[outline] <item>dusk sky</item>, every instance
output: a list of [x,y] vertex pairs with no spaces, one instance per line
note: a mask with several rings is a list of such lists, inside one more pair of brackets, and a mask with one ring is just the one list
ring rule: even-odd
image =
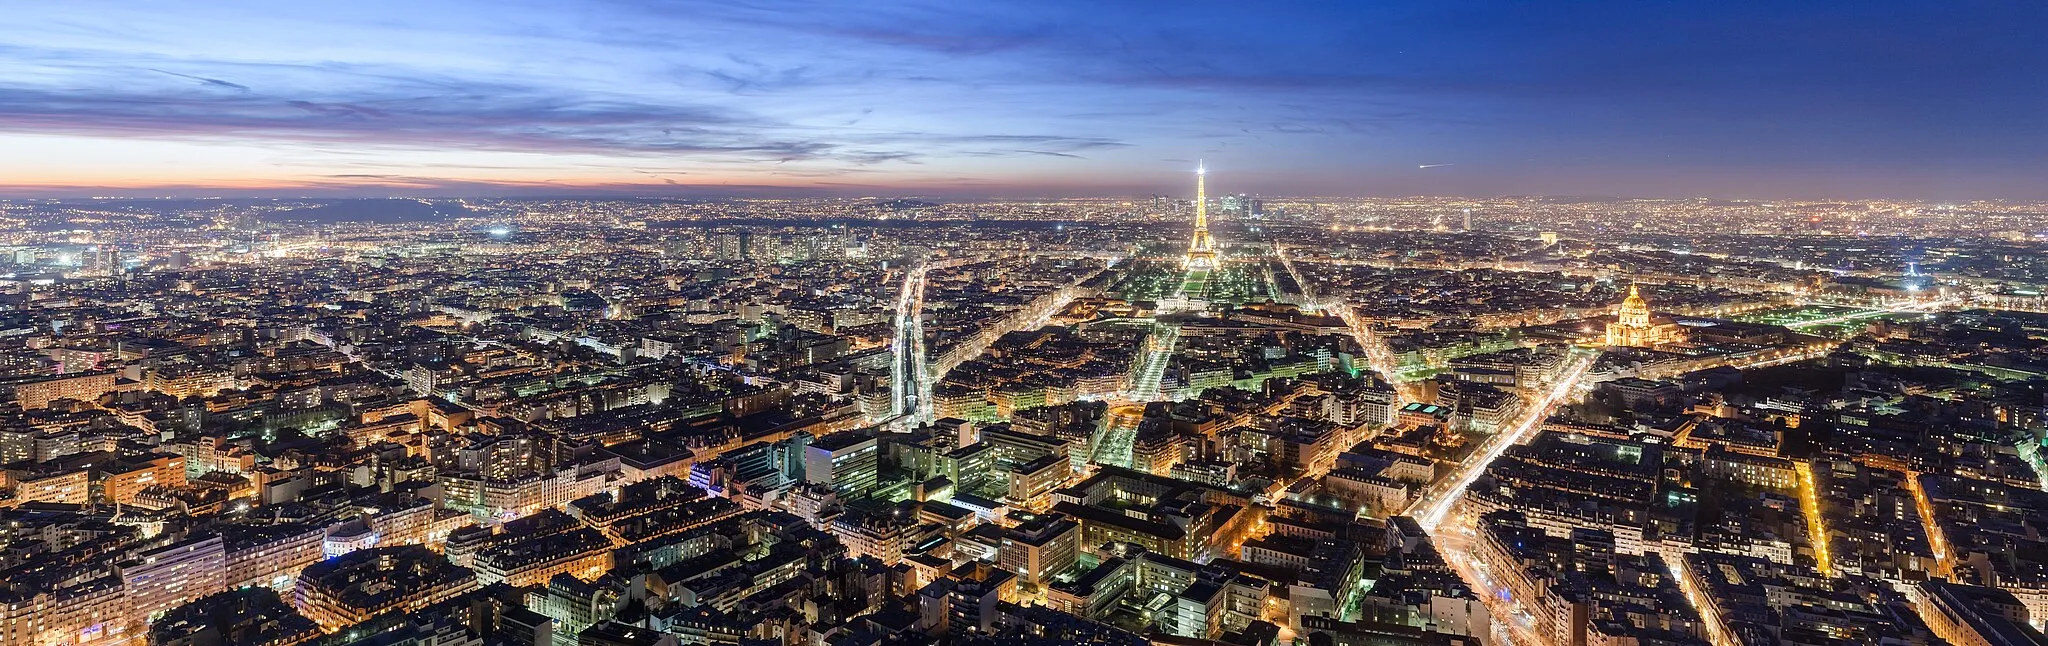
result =
[[987,1],[699,2],[560,0],[289,2],[16,0],[0,11],[0,192],[9,195],[820,195],[1055,196],[1185,194],[1196,159],[1207,159],[1215,190],[1280,195],[1557,195],[1975,199],[2048,197],[2048,2],[1272,2]]

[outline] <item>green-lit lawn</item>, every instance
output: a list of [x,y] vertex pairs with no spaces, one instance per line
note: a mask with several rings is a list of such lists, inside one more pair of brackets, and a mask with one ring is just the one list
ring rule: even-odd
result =
[[1192,299],[1204,298],[1208,289],[1210,272],[1203,270],[1194,270],[1187,273],[1181,288],[1181,293],[1186,297]]

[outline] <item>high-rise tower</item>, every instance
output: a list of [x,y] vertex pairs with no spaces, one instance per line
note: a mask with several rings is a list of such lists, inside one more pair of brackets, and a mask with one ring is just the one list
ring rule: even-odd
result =
[[1206,209],[1205,165],[1198,165],[1197,178],[1196,214],[1192,239],[1184,261],[1184,268],[1191,270],[1212,270],[1219,266],[1213,240],[1207,228]]

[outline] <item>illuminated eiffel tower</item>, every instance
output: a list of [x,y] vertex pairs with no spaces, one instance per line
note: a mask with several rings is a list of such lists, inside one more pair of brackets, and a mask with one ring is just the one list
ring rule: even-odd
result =
[[1208,230],[1206,215],[1205,165],[1198,165],[1197,178],[1196,214],[1193,235],[1184,262],[1184,268],[1188,270],[1212,270],[1218,267],[1218,259],[1214,247],[1214,242]]

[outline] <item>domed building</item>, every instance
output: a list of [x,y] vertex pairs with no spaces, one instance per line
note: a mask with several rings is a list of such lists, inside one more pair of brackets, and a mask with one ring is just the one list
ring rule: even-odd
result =
[[1606,344],[1610,346],[1649,347],[1683,341],[1684,336],[1679,325],[1669,318],[1652,315],[1646,300],[1641,296],[1638,285],[1631,285],[1628,296],[1617,309],[1617,320],[1608,324],[1606,330]]

